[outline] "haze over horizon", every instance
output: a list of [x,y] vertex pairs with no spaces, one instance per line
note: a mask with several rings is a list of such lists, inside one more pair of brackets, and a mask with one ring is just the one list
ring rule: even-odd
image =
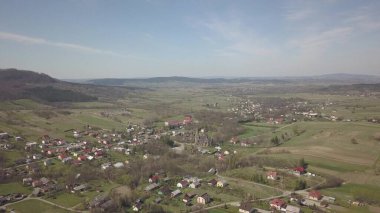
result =
[[241,0],[237,1],[215,0],[176,1],[162,0],[126,1],[117,0],[111,2],[100,0],[57,1],[39,0],[33,1],[5,0],[0,2],[0,68],[15,68],[42,72],[61,79],[90,78],[124,78],[166,76],[181,76],[196,77],[219,76],[232,77],[236,76],[259,77],[284,76],[305,76],[341,73],[379,75],[380,69],[380,1],[335,0],[315,1],[257,1]]

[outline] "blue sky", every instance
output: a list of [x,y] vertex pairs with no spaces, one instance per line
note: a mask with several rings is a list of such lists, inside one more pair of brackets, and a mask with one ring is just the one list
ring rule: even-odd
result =
[[219,76],[278,76],[315,75],[331,73],[351,73],[380,75],[380,10],[380,1],[334,0],[303,1],[269,0],[119,0],[0,0],[0,68],[12,67],[43,72],[58,78],[146,77],[161,76],[192,76],[196,77]]

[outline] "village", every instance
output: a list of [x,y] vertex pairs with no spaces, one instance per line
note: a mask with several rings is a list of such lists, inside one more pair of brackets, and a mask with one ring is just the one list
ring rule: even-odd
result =
[[[185,141],[186,147],[189,142],[197,147],[199,155],[213,156],[216,160],[224,162],[233,156],[238,154],[236,150],[221,148],[225,146],[213,143],[206,130],[195,126],[199,122],[189,115],[185,115],[183,121],[173,120],[166,121],[161,128],[147,127],[139,125],[130,125],[123,131],[111,131],[92,127],[88,125],[82,130],[71,129],[66,131],[70,139],[53,138],[48,135],[43,135],[38,142],[25,142],[25,151],[29,154],[23,159],[18,159],[14,162],[14,166],[5,169],[5,178],[21,178],[22,185],[33,189],[31,194],[0,195],[0,205],[12,203],[28,197],[52,197],[58,193],[67,193],[80,194],[90,190],[96,190],[98,194],[82,208],[90,210],[96,208],[106,212],[115,207],[115,201],[93,185],[85,182],[74,181],[64,183],[41,175],[46,168],[58,166],[57,164],[80,167],[83,163],[94,162],[99,165],[98,169],[104,173],[111,169],[122,169],[129,166],[129,162],[135,158],[150,159],[159,159],[160,155],[153,155],[145,150],[141,151],[137,147],[151,143],[159,143],[161,138],[168,136],[175,140],[171,148],[174,153],[182,153],[189,150],[183,148],[184,144],[177,142],[178,137],[182,137],[178,141]],[[314,209],[327,208],[334,203],[335,198],[323,196],[319,191],[312,189],[323,183],[323,177],[320,178],[321,182],[312,187],[301,181],[301,187],[294,191],[279,189],[280,194],[268,198],[262,197],[243,199],[239,201],[224,200],[219,197],[212,197],[216,192],[225,190],[240,190],[235,184],[230,184],[228,178],[219,175],[217,168],[211,168],[200,178],[191,175],[183,176],[168,176],[164,170],[150,174],[143,183],[143,194],[131,206],[132,211],[142,211],[147,202],[155,204],[176,202],[188,211],[199,211],[228,203],[239,207],[239,212],[266,212],[271,211],[294,212],[301,212],[305,206]],[[316,175],[306,171],[306,164],[289,169],[275,168],[264,173],[265,182],[261,179],[250,183],[254,185],[262,183],[272,185],[276,182],[283,182],[284,176],[298,180],[302,177],[307,179],[314,178]],[[2,139],[10,140],[12,136],[2,132]],[[27,141],[15,135],[14,142]],[[236,144],[238,139],[234,136],[229,143]],[[115,153],[126,157],[109,158]],[[81,173],[77,173],[75,179],[80,180]],[[255,202],[261,202],[257,208]],[[262,204],[267,201],[267,206]],[[195,132],[192,128],[196,128]]]
[[[315,169],[315,158],[304,159],[305,153],[293,155],[292,142],[315,137],[308,136],[314,129],[307,126],[316,124],[331,125],[346,125],[353,122],[377,123],[377,118],[355,119],[353,112],[364,109],[357,106],[351,107],[343,106],[343,110],[352,112],[349,114],[341,114],[342,106],[336,101],[328,99],[312,101],[301,98],[262,98],[232,97],[227,95],[220,98],[220,103],[207,102],[202,110],[181,114],[170,114],[163,119],[151,118],[139,119],[139,121],[121,123],[120,116],[126,119],[134,116],[133,110],[99,110],[96,115],[105,121],[109,119],[118,123],[111,128],[99,127],[89,122],[80,127],[66,128],[60,132],[50,131],[33,138],[24,137],[22,132],[0,132],[0,150],[11,153],[18,152],[23,154],[6,161],[7,166],[1,170],[1,180],[5,183],[19,188],[18,193],[0,193],[0,206],[8,211],[12,204],[30,200],[42,201],[61,209],[77,212],[110,212],[122,210],[129,212],[169,211],[174,212],[199,212],[215,210],[230,212],[333,212],[337,207],[366,206],[369,202],[359,198],[347,199],[336,198],[330,193],[325,194],[326,189],[340,186],[345,182],[337,177],[333,177]],[[353,136],[349,142],[352,147],[362,142]],[[327,130],[316,130],[320,134]]]

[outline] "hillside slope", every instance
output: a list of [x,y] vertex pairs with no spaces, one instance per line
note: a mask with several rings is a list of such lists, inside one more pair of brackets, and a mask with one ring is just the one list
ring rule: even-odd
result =
[[0,69],[0,100],[32,99],[37,101],[58,102],[90,101],[97,100],[97,97],[92,96],[85,94],[81,92],[68,89],[62,89],[62,85],[67,84],[66,82],[62,82],[49,76],[45,74],[22,70],[12,69]]

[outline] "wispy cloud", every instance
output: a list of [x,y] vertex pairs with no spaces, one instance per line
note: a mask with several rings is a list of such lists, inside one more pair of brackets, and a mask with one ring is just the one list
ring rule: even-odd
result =
[[7,40],[20,43],[36,45],[45,45],[52,46],[65,49],[69,49],[77,51],[95,54],[101,54],[120,57],[130,57],[130,56],[117,53],[110,51],[81,45],[77,44],[61,42],[58,42],[47,40],[43,38],[32,37],[23,35],[0,31],[0,40]]
[[362,7],[354,12],[354,13],[348,15],[348,17],[345,21],[345,24],[350,25],[355,27],[359,30],[365,32],[377,31],[380,30],[380,18],[378,15],[378,11],[370,7]]
[[[325,1],[324,4],[315,4],[315,2],[304,2],[296,5],[292,4],[287,6],[285,9],[286,18],[289,22],[288,23],[296,33],[290,38],[288,44],[302,51],[305,50],[309,52],[318,52],[322,53],[334,44],[348,44],[356,39],[365,38],[367,33],[372,33],[376,31],[380,31],[380,19],[378,15],[377,5],[368,5],[361,7],[356,7],[343,11],[335,11],[333,5],[339,2],[337,1]],[[302,20],[307,18],[307,22],[293,22],[296,20]],[[313,15],[313,19],[309,17]]]
[[220,47],[215,50],[219,55],[224,56],[246,55],[249,56],[266,56],[272,54],[276,52],[275,48],[269,45],[265,40],[255,33],[253,28],[244,23],[239,17],[234,17],[229,19],[215,18],[203,20],[198,23],[203,28],[207,29],[208,33],[207,35],[202,36],[202,39]]
[[291,43],[300,48],[305,49],[317,48],[326,47],[332,44],[341,41],[339,42],[345,41],[345,39],[349,37],[353,33],[353,29],[350,27],[338,27],[340,28],[336,28],[324,31],[316,35],[306,36],[302,38],[298,38],[297,40],[293,40]]

